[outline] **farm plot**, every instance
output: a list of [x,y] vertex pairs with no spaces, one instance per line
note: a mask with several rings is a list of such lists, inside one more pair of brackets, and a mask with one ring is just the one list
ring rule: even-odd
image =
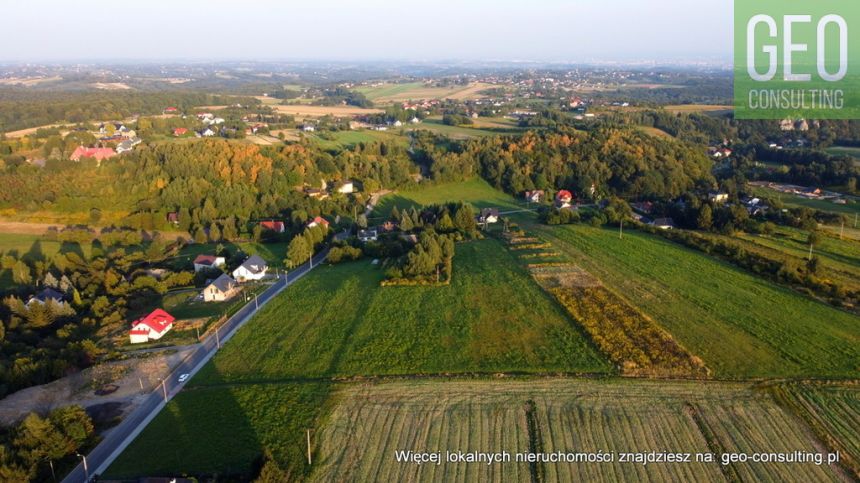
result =
[[395,206],[400,210],[409,208],[449,202],[463,202],[470,203],[477,208],[496,207],[503,211],[521,209],[516,200],[510,196],[495,189],[482,179],[476,178],[468,181],[439,184],[420,189],[409,191],[401,191],[387,195],[380,199],[372,215],[374,217],[387,217]]
[[826,443],[830,451],[838,451],[843,455],[841,459],[843,466],[853,473],[855,478],[860,479],[860,386],[847,382],[845,383],[807,383],[785,384],[776,388],[777,393],[785,396],[781,399],[812,427],[818,438]]
[[555,228],[535,226],[534,230],[570,258],[572,262],[591,273],[665,328],[685,347],[698,356],[719,377],[834,376],[856,377],[860,358],[860,327],[855,316],[776,285],[704,254],[681,247],[648,234],[635,231],[626,232],[621,240],[616,231],[576,225]]
[[[319,465],[311,475],[310,481],[536,481],[705,481],[727,481],[739,474],[744,481],[838,481],[838,469],[826,465],[733,463],[724,467],[718,462],[660,463],[651,464],[623,463],[618,456],[612,463],[516,462],[516,452],[566,453],[627,453],[650,452],[719,453],[719,448],[752,453],[801,451],[816,452],[816,444],[808,429],[774,401],[769,394],[740,384],[637,381],[612,381],[544,379],[524,381],[393,382],[375,385],[348,385],[335,392],[337,402],[320,434],[316,454]],[[440,465],[398,462],[394,456],[397,450],[429,451],[510,452],[511,462],[473,464],[443,461]]]
[[[528,263],[527,267],[534,280],[549,293],[576,319],[599,349],[620,368],[622,375],[706,377],[709,373],[701,359],[691,354],[666,331],[651,319],[605,286],[600,281],[583,269],[569,263],[557,262]],[[543,249],[552,247],[546,243],[535,243],[533,237],[512,235],[509,239],[509,247],[522,256],[522,249]]]
[[383,271],[365,260],[353,263],[319,268],[268,304],[246,328],[235,335],[191,383],[204,385],[240,381],[278,381],[296,378],[479,372],[611,372],[612,368],[596,351],[572,321],[528,276],[497,240],[487,240],[458,244],[454,264],[455,276],[448,287],[380,287]]

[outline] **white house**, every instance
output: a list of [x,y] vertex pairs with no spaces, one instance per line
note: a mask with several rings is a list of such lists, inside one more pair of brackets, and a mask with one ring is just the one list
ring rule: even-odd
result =
[[205,302],[218,302],[228,300],[238,293],[239,289],[238,283],[233,278],[226,274],[222,274],[204,288],[202,294]]
[[310,124],[305,124],[304,126],[303,124],[302,130],[306,132],[314,132],[315,130],[315,126]]
[[674,221],[670,218],[658,218],[651,222],[650,224],[660,229],[671,229],[675,228]]
[[481,211],[477,221],[480,223],[497,223],[499,218],[499,210],[495,208],[485,208],[481,210]]
[[254,281],[263,279],[268,269],[267,263],[262,258],[257,255],[252,255],[247,259],[237,268],[232,273],[233,277],[239,282]]
[[709,194],[709,200],[716,203],[725,203],[728,199],[728,193],[723,192],[711,191]]
[[377,229],[368,229],[366,230],[360,230],[358,233],[358,238],[361,242],[365,243],[373,241],[377,241],[378,237]]
[[193,262],[195,272],[198,272],[202,270],[206,270],[223,267],[226,263],[225,257],[210,255],[201,254],[196,257]]
[[345,194],[349,194],[354,192],[354,185],[353,181],[349,180],[344,180],[337,185],[336,190],[339,193]]
[[130,343],[134,344],[147,342],[151,340],[158,340],[171,330],[174,322],[175,318],[162,309],[156,309],[148,315],[137,320],[132,323],[132,327],[129,333]]

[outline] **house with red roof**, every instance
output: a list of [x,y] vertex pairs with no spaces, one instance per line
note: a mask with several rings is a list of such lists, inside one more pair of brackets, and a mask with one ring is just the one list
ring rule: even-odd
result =
[[188,133],[188,129],[183,127],[179,127],[181,128],[175,128],[173,131],[174,136],[179,137],[184,135]]
[[74,161],[78,161],[82,158],[95,158],[98,162],[116,156],[116,152],[111,148],[90,148],[79,146],[70,156],[70,160]]
[[166,108],[163,111],[163,113],[168,114],[174,114],[178,112],[178,108],[171,106]]
[[279,233],[285,233],[285,224],[281,221],[276,221],[270,220],[268,221],[264,221],[260,223],[261,227],[267,230],[272,231]]
[[557,192],[555,199],[556,205],[560,208],[565,208],[570,206],[573,199],[573,196],[571,192],[567,190],[561,190]]
[[323,218],[319,216],[316,216],[313,220],[308,223],[306,227],[311,228],[318,226],[322,226],[327,229],[329,226],[329,222]]
[[134,344],[147,342],[151,340],[158,340],[172,329],[175,318],[162,309],[156,309],[149,314],[133,322],[129,333],[130,343]]
[[194,259],[193,263],[195,272],[198,272],[202,270],[209,270],[225,266],[226,265],[226,261],[225,257],[205,254],[200,254]]

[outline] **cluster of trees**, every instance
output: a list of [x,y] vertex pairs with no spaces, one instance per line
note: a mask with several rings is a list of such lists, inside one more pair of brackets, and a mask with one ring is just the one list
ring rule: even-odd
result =
[[45,418],[32,412],[15,427],[3,429],[0,435],[0,480],[12,482],[37,481],[56,481],[61,472],[75,465],[77,460],[75,455],[93,444],[95,436],[93,422],[81,406],[68,406],[51,411]]
[[390,267],[386,272],[386,285],[441,283],[449,283],[452,273],[452,262],[455,252],[454,234],[437,233],[432,227],[422,230],[418,237],[418,241],[398,265]]
[[285,264],[290,267],[297,266],[308,261],[319,248],[326,240],[328,236],[328,228],[322,224],[317,224],[311,227],[307,227],[302,233],[295,236],[289,243],[285,260]]
[[[43,253],[40,242],[36,242],[27,253],[8,252],[0,256],[0,270],[11,272],[12,285],[0,293],[4,301],[0,310],[0,396],[28,386],[45,383],[91,365],[107,353],[103,339],[115,333],[123,333],[128,313],[137,313],[155,304],[160,296],[172,288],[190,286],[194,280],[193,272],[175,268],[168,260],[178,252],[179,245],[158,237],[142,245],[131,247],[117,244],[121,237],[109,231],[106,237],[113,245],[107,246],[98,239],[92,240],[89,254],[85,254],[80,244],[72,241],[64,242],[58,253],[48,256]],[[62,302],[26,303],[30,296],[49,288],[62,295]],[[157,278],[147,270],[155,266],[167,269]]]
[[452,126],[465,125],[469,125],[473,124],[472,118],[466,115],[458,114],[447,113],[443,115],[442,120],[443,124]]
[[856,159],[850,156],[832,156],[818,151],[802,149],[778,150],[759,146],[755,151],[757,160],[783,164],[787,168],[765,172],[757,172],[757,177],[774,181],[779,181],[809,186],[846,186],[854,192],[857,188],[857,180],[860,176],[860,165],[856,164]]
[[631,128],[600,128],[586,132],[563,127],[555,131],[527,132],[518,137],[490,137],[472,140],[452,147],[448,140],[433,142],[425,137],[417,137],[416,156],[438,180],[459,180],[478,174],[496,187],[517,196],[530,189],[571,189],[588,197],[597,198],[610,194],[627,198],[670,199],[696,188],[713,184],[710,160],[699,147],[669,139],[661,139],[641,133]]
[[345,104],[358,107],[367,108],[373,107],[373,103],[362,93],[342,87],[329,88],[322,91],[322,97],[315,102],[316,105],[324,105],[329,106],[334,105]]
[[190,110],[197,106],[233,104],[238,102],[244,105],[260,104],[254,97],[230,97],[196,92],[154,92],[150,93],[132,92],[81,92],[70,96],[68,92],[52,91],[35,91],[23,89],[0,89],[0,132],[5,132],[54,123],[77,123],[90,122],[94,120],[125,119],[134,115],[148,115],[161,114],[166,107],[176,107],[183,112]]

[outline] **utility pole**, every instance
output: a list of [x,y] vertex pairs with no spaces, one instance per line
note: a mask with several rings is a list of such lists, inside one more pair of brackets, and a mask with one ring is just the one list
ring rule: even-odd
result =
[[808,260],[811,260],[812,258],[813,249],[813,245],[810,243],[809,251]]
[[843,238],[844,228],[844,219],[841,224],[840,233],[840,240],[844,239]]
[[311,447],[310,434],[310,429],[306,429],[307,439],[307,454],[308,464],[311,465],[312,463]]
[[855,213],[854,229],[855,228],[857,228],[858,218],[858,213]]
[[168,400],[167,396],[166,383],[166,379],[162,379],[162,385],[164,397],[165,404]]
[[216,341],[216,345],[219,350],[220,348],[220,340],[219,335],[218,328],[217,325],[215,329]]
[[143,385],[142,380],[142,379],[143,378],[139,377],[139,384],[141,391],[142,393],[144,389]]
[[79,453],[75,453],[78,457],[82,458],[84,473],[85,471],[85,481],[89,482],[89,477],[87,461],[86,456]]
[[49,465],[51,470],[52,478],[55,482],[56,481],[56,477],[52,460],[50,459],[48,459]]
[[314,268],[313,267],[313,247],[310,248],[309,268],[310,269]]
[[623,237],[623,220],[621,220],[619,226],[619,239],[622,239]]
[[255,310],[258,310],[259,308],[258,301],[258,297],[257,293],[254,294],[255,306]]
[[196,331],[196,337],[199,343],[200,337],[199,330],[199,326],[197,326],[195,327]]

